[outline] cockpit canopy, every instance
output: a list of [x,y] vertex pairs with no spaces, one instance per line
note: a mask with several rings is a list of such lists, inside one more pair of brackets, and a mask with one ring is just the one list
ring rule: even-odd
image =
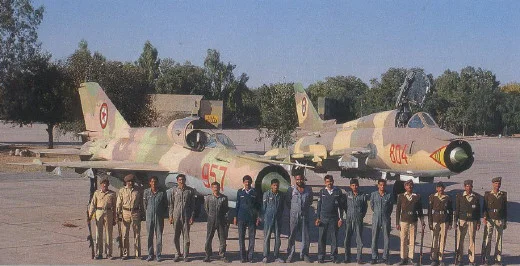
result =
[[428,113],[423,112],[419,112],[415,114],[408,120],[407,127],[410,128],[419,128],[430,127],[430,128],[434,127],[438,128],[438,126],[434,120]]

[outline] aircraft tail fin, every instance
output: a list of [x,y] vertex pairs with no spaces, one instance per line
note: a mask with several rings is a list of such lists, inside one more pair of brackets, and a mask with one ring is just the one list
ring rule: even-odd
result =
[[97,82],[88,82],[86,83],[82,83],[79,89],[80,98],[87,132],[90,132],[92,136],[99,136],[108,137],[116,135],[119,130],[131,128]]
[[303,87],[301,83],[294,84],[296,106],[298,118],[299,127],[305,130],[312,131],[318,131],[322,129],[324,121],[323,121],[314,107]]

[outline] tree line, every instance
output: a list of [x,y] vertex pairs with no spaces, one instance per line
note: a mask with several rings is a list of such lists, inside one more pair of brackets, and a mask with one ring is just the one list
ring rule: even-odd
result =
[[[292,142],[291,136],[297,125],[292,83],[270,83],[251,89],[247,84],[249,77],[246,73],[235,74],[236,65],[222,60],[219,51],[208,48],[203,66],[194,65],[188,61],[181,63],[171,58],[160,58],[158,50],[148,41],[144,44],[142,52],[134,63],[107,59],[102,53],[90,51],[86,40],[81,40],[73,54],[61,60],[53,60],[51,54],[42,50],[36,31],[43,19],[44,7],[33,7],[30,0],[9,0],[0,2],[0,119],[22,125],[37,122],[48,124],[49,146],[52,147],[52,130],[56,127],[63,131],[82,131],[84,127],[77,89],[82,82],[94,81],[100,84],[131,126],[149,126],[156,117],[148,94],[158,93],[175,94],[197,94],[211,100],[223,100],[224,114],[223,126],[229,128],[267,128],[267,135],[272,136],[273,146],[286,146]],[[425,111],[431,113],[441,128],[456,134],[511,134],[520,132],[520,83],[500,84],[493,72],[476,67],[469,66],[457,71],[447,70],[437,78],[430,75],[433,84],[424,107],[412,111]],[[315,106],[319,97],[325,97],[334,101],[336,107],[330,117],[342,123],[375,112],[393,109],[399,88],[410,69],[402,68],[390,68],[378,78],[371,79],[368,85],[356,76],[333,76],[311,84],[307,90]]]

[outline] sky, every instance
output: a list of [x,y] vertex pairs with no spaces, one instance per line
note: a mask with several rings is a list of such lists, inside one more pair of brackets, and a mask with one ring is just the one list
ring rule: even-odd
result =
[[356,76],[368,83],[370,79],[378,78],[391,67],[419,67],[437,77],[447,69],[459,71],[466,66],[480,67],[493,72],[502,84],[520,80],[520,1],[366,1],[248,1],[199,1],[195,0],[177,1],[99,1],[33,0],[34,6],[44,5],[45,9],[44,17],[38,32],[43,49],[51,53],[54,59],[64,59],[76,50],[80,40],[85,39],[91,51],[100,51],[108,60],[136,61],[142,51],[144,44],[148,39],[157,49],[160,58],[170,58],[181,63],[188,61],[202,67],[207,49],[215,49],[220,52],[221,60],[236,65],[235,76],[245,73],[250,77],[248,87],[253,88],[266,84],[282,82],[302,82],[304,87],[333,75]]

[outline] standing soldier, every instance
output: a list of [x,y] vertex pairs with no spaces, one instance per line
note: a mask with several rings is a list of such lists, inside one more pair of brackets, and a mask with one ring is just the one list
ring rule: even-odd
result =
[[317,206],[317,218],[314,224],[319,227],[318,250],[318,263],[324,263],[324,258],[326,250],[327,235],[330,235],[331,241],[331,260],[337,263],[337,234],[339,227],[341,227],[343,223],[342,219],[343,211],[341,207],[343,200],[343,194],[340,189],[334,186],[334,178],[330,175],[324,176],[325,188],[320,190]]
[[210,257],[212,253],[212,241],[216,230],[217,231],[220,244],[219,249],[219,255],[222,261],[227,263],[230,261],[225,257],[226,250],[227,230],[228,222],[227,218],[229,209],[227,196],[220,193],[220,184],[216,182],[211,183],[212,195],[206,195],[204,203],[204,208],[208,216],[207,227],[207,234],[205,248],[206,256],[203,262],[211,262]]
[[425,226],[421,197],[419,194],[413,193],[413,189],[414,185],[412,180],[407,180],[404,185],[406,191],[403,193],[398,195],[396,210],[396,226],[400,233],[400,253],[401,261],[399,265],[412,265],[415,252],[415,245],[417,229],[417,223],[420,218],[423,231]]
[[170,188],[168,194],[169,218],[169,223],[173,224],[174,232],[174,244],[177,252],[174,259],[175,262],[180,261],[181,252],[180,251],[180,236],[183,235],[184,248],[183,257],[184,263],[189,261],[188,257],[190,244],[190,227],[193,223],[194,219],[195,203],[195,190],[192,188],[186,185],[186,176],[180,173],[177,177],[177,187]]
[[493,231],[496,230],[496,242],[494,254],[495,264],[502,265],[502,244],[503,230],[505,230],[507,226],[507,192],[500,191],[501,183],[501,177],[496,177],[492,179],[493,190],[485,192],[483,209],[484,217],[484,223],[485,227],[483,240],[486,249],[482,250],[483,261],[489,263]]
[[143,198],[140,190],[134,187],[135,175],[130,174],[124,177],[125,186],[119,190],[117,200],[117,214],[122,221],[123,255],[122,259],[128,259],[129,253],[129,232],[131,226],[134,237],[134,241],[135,257],[141,257],[141,242],[140,238],[141,224],[141,217],[144,210],[143,205]]
[[305,185],[305,177],[301,174],[297,174],[295,177],[295,181],[296,185],[289,188],[287,194],[287,205],[290,210],[290,233],[288,241],[287,254],[288,252],[287,262],[291,263],[295,252],[295,243],[298,231],[301,231],[302,245],[300,253],[300,260],[303,260],[308,263],[310,262],[309,253],[309,247],[310,243],[309,238],[309,228],[310,214],[313,194],[311,187]]
[[161,257],[162,247],[162,237],[164,225],[164,220],[167,215],[167,201],[166,192],[158,186],[158,180],[156,176],[152,176],[149,180],[150,187],[144,191],[143,200],[144,209],[146,213],[146,224],[148,235],[148,243],[147,241],[148,254],[147,261],[153,260],[154,256],[154,246],[153,248],[154,232],[156,237],[156,259],[159,263],[162,259]]
[[447,231],[452,228],[453,211],[451,198],[445,193],[445,186],[442,182],[438,182],[436,186],[436,193],[429,195],[428,217],[429,227],[432,232],[432,252],[431,256],[432,260],[432,266],[440,265],[442,266],[446,265],[442,262],[446,239]]
[[271,235],[274,231],[275,242],[274,251],[275,262],[280,263],[284,263],[284,261],[279,257],[279,253],[281,244],[280,236],[282,224],[283,212],[285,201],[284,194],[281,192],[279,192],[279,179],[271,179],[271,190],[264,193],[263,198],[263,204],[262,208],[264,228],[264,242],[263,263],[267,263],[270,250],[270,243]]
[[[106,257],[112,259],[112,239],[113,227],[116,223],[117,216],[116,215],[116,193],[108,189],[109,185],[109,181],[107,177],[104,177],[100,182],[101,188],[94,192],[89,210],[89,219],[91,220],[94,215],[96,220],[96,259],[102,259],[103,250],[106,255]],[[107,234],[103,246],[103,234]]]
[[[255,189],[251,187],[252,183],[252,178],[248,175],[243,176],[243,188],[237,191],[236,216],[234,219],[234,224],[238,226],[240,257],[242,263],[249,262],[253,262],[254,249],[256,232],[256,228],[259,224],[260,220],[258,217],[258,204],[257,193]],[[247,251],[245,248],[245,237],[246,229],[248,229],[249,243]]]
[[457,253],[455,261],[460,265],[462,265],[462,260],[465,236],[469,233],[469,249],[468,253],[470,265],[475,265],[475,239],[476,231],[480,229],[481,222],[480,221],[481,216],[480,199],[480,195],[472,191],[473,187],[473,180],[464,180],[464,192],[457,194],[456,199],[456,205],[454,215],[455,223],[457,226],[457,248],[456,246]]
[[379,234],[382,233],[384,242],[382,259],[381,263],[388,264],[389,252],[389,241],[391,229],[391,215],[393,208],[392,194],[385,190],[387,182],[385,179],[379,179],[377,183],[378,191],[371,192],[370,201],[370,205],[373,212],[372,221],[372,243],[371,247],[372,251],[372,259],[371,264],[376,264],[378,259],[378,250],[377,243],[379,238]]
[[367,211],[368,206],[367,203],[367,195],[364,193],[359,191],[359,183],[358,179],[350,179],[350,185],[351,191],[347,191],[345,195],[346,200],[345,204],[345,218],[346,224],[344,245],[345,251],[345,257],[344,262],[348,264],[351,260],[351,239],[354,232],[356,236],[357,252],[356,260],[358,264],[362,264],[362,251],[363,245],[362,241],[363,221]]

